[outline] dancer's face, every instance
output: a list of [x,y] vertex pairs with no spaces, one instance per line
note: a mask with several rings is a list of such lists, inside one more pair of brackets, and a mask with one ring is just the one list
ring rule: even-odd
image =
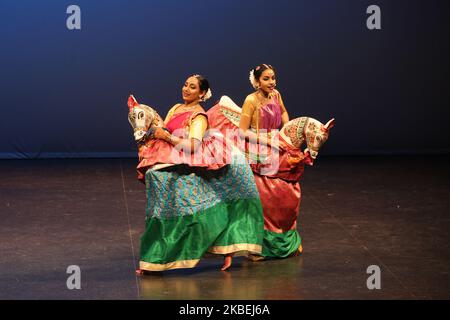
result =
[[189,77],[184,84],[182,88],[182,95],[183,99],[186,104],[191,103],[197,100],[200,100],[204,93],[200,90],[199,83],[198,79],[195,77]]
[[276,79],[274,70],[270,69],[265,69],[267,70],[263,71],[259,79],[259,87],[264,93],[269,94],[273,92],[275,88],[276,84]]

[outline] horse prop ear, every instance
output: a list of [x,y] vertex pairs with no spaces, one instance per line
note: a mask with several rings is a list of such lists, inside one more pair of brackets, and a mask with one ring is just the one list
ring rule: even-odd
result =
[[329,130],[333,127],[334,127],[335,123],[335,119],[333,118],[327,122],[324,126],[324,129],[328,131]]
[[135,106],[139,105],[137,101],[134,97],[133,95],[130,95],[128,99],[128,102],[127,102],[130,112]]

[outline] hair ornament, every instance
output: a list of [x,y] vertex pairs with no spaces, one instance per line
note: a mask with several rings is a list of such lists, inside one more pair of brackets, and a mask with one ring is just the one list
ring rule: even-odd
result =
[[[259,86],[257,82],[256,81],[254,74],[254,69],[252,69],[249,74],[249,78],[251,85],[255,88],[253,89],[258,90]],[[260,66],[256,67],[259,68],[259,67]]]
[[203,101],[205,101],[211,98],[212,96],[212,92],[210,88],[209,88],[205,94],[201,99]]

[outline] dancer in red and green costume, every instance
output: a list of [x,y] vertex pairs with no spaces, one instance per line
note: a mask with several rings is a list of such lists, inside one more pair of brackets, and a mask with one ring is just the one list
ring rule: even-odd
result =
[[147,198],[145,231],[141,239],[140,260],[138,274],[142,274],[146,271],[161,271],[180,268],[191,268],[196,266],[206,252],[225,257],[221,271],[230,268],[233,254],[261,254],[263,237],[263,217],[262,208],[254,178],[251,169],[242,153],[231,153],[231,149],[223,148],[226,144],[220,134],[208,133],[208,117],[199,103],[211,95],[208,81],[200,75],[194,75],[187,79],[182,89],[183,103],[172,107],[164,122],[165,128],[156,128],[149,139],[139,147],[138,178],[145,183]]
[[[264,212],[264,236],[262,258],[283,258],[296,255],[302,252],[302,245],[301,238],[297,230],[297,219],[300,207],[301,193],[299,180],[303,173],[305,156],[300,150],[296,149],[285,143],[281,137],[278,144],[273,146],[271,137],[275,135],[279,136],[279,129],[290,120],[280,93],[275,89],[276,83],[275,69],[271,65],[263,64],[253,69],[250,74],[250,81],[256,91],[247,96],[241,110],[236,112],[220,105],[214,106],[208,113],[211,125],[225,133],[230,130],[239,130],[240,137],[245,140],[245,151],[254,175]],[[279,157],[277,161],[278,169],[269,173],[263,164],[258,159],[258,154],[252,153],[251,144],[259,146],[268,146],[269,154],[271,149],[276,151]],[[274,148],[284,148],[281,153]],[[250,255],[255,260],[259,259],[254,255]]]

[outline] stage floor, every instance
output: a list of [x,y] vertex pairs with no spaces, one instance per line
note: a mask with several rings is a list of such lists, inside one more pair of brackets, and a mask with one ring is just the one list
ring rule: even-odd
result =
[[[308,167],[302,180],[302,199],[299,222],[299,230],[303,240],[304,253],[299,257],[255,263],[243,257],[236,258],[229,272],[220,272],[222,260],[217,258],[204,259],[196,269],[177,270],[141,277],[134,276],[139,256],[139,238],[144,229],[145,187],[136,180],[136,159],[76,160],[0,160],[0,299],[450,299],[450,157],[398,157],[320,157],[314,167]],[[66,268],[77,264],[81,270],[81,290],[68,290]],[[366,270],[371,264],[381,267],[381,290],[368,290],[366,283],[369,275]]]

